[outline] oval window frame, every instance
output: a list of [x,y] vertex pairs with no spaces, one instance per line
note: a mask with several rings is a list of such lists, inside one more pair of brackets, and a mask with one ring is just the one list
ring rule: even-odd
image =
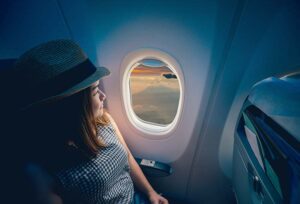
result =
[[[143,135],[151,137],[157,139],[157,136],[166,137],[172,132],[179,123],[183,108],[184,94],[184,79],[181,67],[179,63],[170,55],[162,51],[154,49],[139,49],[128,54],[123,60],[121,64],[121,74],[120,72],[121,80],[121,84],[120,90],[122,90],[122,101],[123,109],[131,125]],[[144,121],[138,117],[135,113],[131,104],[131,98],[130,87],[129,83],[131,70],[132,70],[134,65],[144,59],[154,59],[159,60],[168,65],[168,67],[171,71],[175,73],[178,79],[180,94],[177,112],[173,120],[170,124],[166,125],[159,125],[150,122]]]

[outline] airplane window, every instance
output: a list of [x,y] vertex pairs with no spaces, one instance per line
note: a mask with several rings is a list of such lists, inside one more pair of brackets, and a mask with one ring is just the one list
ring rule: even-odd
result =
[[167,64],[160,60],[154,59],[144,59],[139,61],[133,65],[130,73],[129,84],[131,105],[134,113],[140,121],[154,125],[163,126],[171,124],[175,118],[178,109],[180,96],[180,87],[177,75],[173,71]]
[[153,138],[164,138],[172,135],[171,133],[179,123],[184,103],[184,76],[182,72],[181,65],[169,54],[159,50],[147,48],[148,49],[139,49],[129,53],[124,59],[121,65],[122,95],[124,111],[125,111],[128,119],[135,130],[140,131],[142,136]]

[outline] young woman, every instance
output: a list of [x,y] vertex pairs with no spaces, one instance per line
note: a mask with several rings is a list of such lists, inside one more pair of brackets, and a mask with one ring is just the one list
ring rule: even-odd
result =
[[99,79],[109,74],[108,69],[101,67],[96,67],[92,64],[79,46],[70,40],[55,40],[37,46],[28,51],[19,58],[13,70],[13,74],[17,81],[14,88],[18,94],[17,100],[13,100],[13,107],[19,111],[18,135],[23,147],[24,157],[41,165],[51,173],[57,180],[59,188],[58,192],[65,203],[134,203],[134,191],[135,187],[146,195],[149,203],[168,203],[168,201],[156,192],[151,186],[133,157],[112,117],[104,110],[103,105],[106,96],[99,88]]

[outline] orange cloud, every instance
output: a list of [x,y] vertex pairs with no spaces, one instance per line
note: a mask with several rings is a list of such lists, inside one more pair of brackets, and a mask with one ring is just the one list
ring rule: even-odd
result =
[[139,65],[139,66],[133,69],[131,73],[131,76],[142,76],[140,75],[147,76],[161,76],[162,73],[172,73],[170,69],[169,68],[164,66],[165,67],[148,67],[141,65]]

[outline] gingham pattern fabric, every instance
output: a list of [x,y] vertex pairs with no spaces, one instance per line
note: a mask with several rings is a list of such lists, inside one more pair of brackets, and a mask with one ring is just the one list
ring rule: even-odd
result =
[[132,203],[134,191],[133,183],[129,174],[130,168],[129,168],[127,152],[118,139],[114,128],[110,125],[106,126],[98,126],[98,136],[101,137],[107,146],[99,151],[99,154],[94,158],[77,166],[58,172],[57,176],[62,185],[64,196],[71,203],[86,203],[90,204],[109,203],[114,203],[127,204]]

